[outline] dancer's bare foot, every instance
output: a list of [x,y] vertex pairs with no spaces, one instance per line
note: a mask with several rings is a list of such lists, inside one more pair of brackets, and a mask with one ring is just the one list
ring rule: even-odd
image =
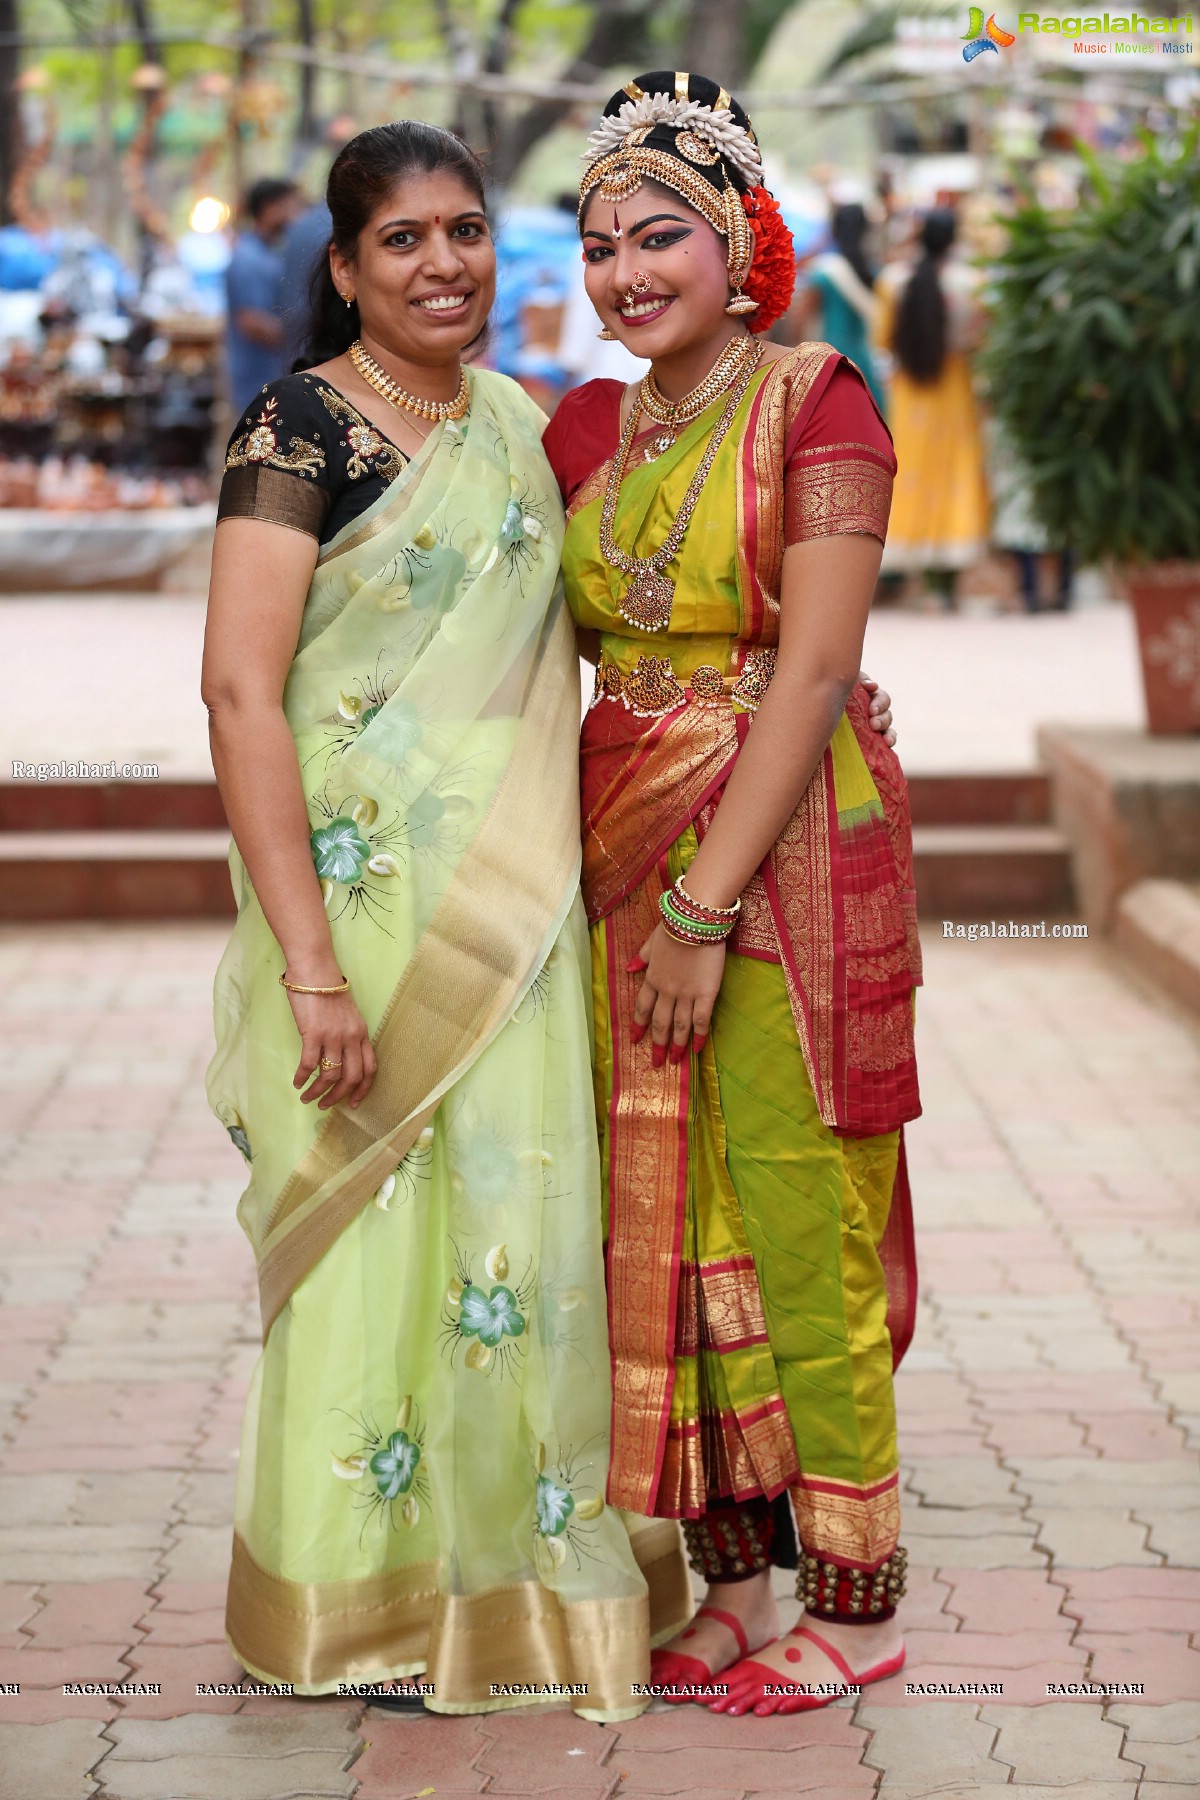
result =
[[[709,1586],[703,1604],[690,1624],[666,1645],[652,1653],[651,1676],[653,1683],[682,1689],[703,1686],[731,1666],[772,1642],[779,1630],[779,1620],[770,1586],[770,1570],[736,1583],[714,1583]],[[684,1700],[705,1697],[683,1692],[663,1698]],[[723,1623],[718,1615],[724,1613],[734,1624]]]
[[[896,1617],[873,1624],[840,1624],[804,1613],[790,1631],[723,1674],[730,1692],[704,1701],[714,1710],[737,1716],[752,1712],[759,1716],[808,1710],[831,1703],[847,1685],[882,1679],[897,1672],[905,1660],[903,1640]],[[784,1688],[784,1693],[767,1692],[770,1687]]]

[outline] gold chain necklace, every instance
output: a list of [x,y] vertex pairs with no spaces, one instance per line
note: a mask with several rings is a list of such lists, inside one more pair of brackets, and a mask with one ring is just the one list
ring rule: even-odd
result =
[[435,401],[411,394],[386,372],[367,350],[360,339],[351,344],[347,353],[351,362],[363,380],[394,406],[420,417],[437,422],[461,419],[469,409],[469,390],[466,372],[462,371],[458,392],[452,401]]
[[641,407],[653,421],[665,428],[654,436],[643,454],[646,461],[653,461],[673,445],[680,429],[700,416],[726,389],[755,350],[755,340],[748,334],[739,334],[729,340],[713,367],[701,383],[677,402],[668,401],[659,390],[651,369],[640,382],[638,399]]
[[651,633],[668,626],[676,583],[664,571],[679,553],[693,513],[718,450],[729,429],[762,354],[762,345],[754,341],[752,351],[732,384],[726,402],[669,531],[661,546],[648,557],[638,557],[623,550],[614,540],[613,527],[621,483],[625,475],[641,409],[638,404],[632,408],[608,476],[599,529],[599,547],[604,560],[631,579],[618,604],[618,611],[629,624]]

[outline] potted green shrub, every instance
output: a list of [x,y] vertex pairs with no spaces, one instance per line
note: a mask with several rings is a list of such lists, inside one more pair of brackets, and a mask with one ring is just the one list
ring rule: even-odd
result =
[[1157,733],[1200,731],[1200,129],[1193,127],[1170,145],[1142,133],[1140,148],[1130,160],[1104,164],[1082,148],[1088,169],[1086,191],[1073,212],[1055,212],[1024,203],[1009,221],[1007,247],[994,262],[990,338],[981,360],[990,404],[1025,466],[1035,510],[1055,543],[1068,544],[1085,563],[1110,559],[1123,568],[1137,620],[1150,730]]

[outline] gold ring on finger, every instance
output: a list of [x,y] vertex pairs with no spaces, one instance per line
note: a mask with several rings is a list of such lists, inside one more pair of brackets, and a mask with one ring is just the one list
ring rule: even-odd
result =
[[320,1060],[320,1067],[322,1070],[329,1071],[342,1067],[342,1060],[323,1057]]

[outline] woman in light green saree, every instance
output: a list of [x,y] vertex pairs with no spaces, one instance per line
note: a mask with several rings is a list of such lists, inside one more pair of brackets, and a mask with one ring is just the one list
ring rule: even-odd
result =
[[486,320],[495,282],[479,166],[457,140],[424,126],[396,125],[362,133],[330,173],[333,251],[319,285],[316,366],[271,385],[251,405],[230,442],[215,549],[204,681],[217,775],[238,848],[230,854],[239,915],[216,981],[217,1050],[208,1074],[209,1100],[250,1166],[239,1215],[258,1261],[265,1344],[251,1383],[239,1465],[226,1633],[251,1674],[311,1694],[423,1673],[431,1709],[465,1713],[566,1697],[583,1717],[618,1720],[643,1710],[651,1643],[681,1628],[691,1607],[674,1524],[627,1519],[606,1505],[610,1388],[589,1054],[590,956],[578,888],[577,661],[558,579],[563,509],[539,444],[544,418],[511,381],[459,365]]

